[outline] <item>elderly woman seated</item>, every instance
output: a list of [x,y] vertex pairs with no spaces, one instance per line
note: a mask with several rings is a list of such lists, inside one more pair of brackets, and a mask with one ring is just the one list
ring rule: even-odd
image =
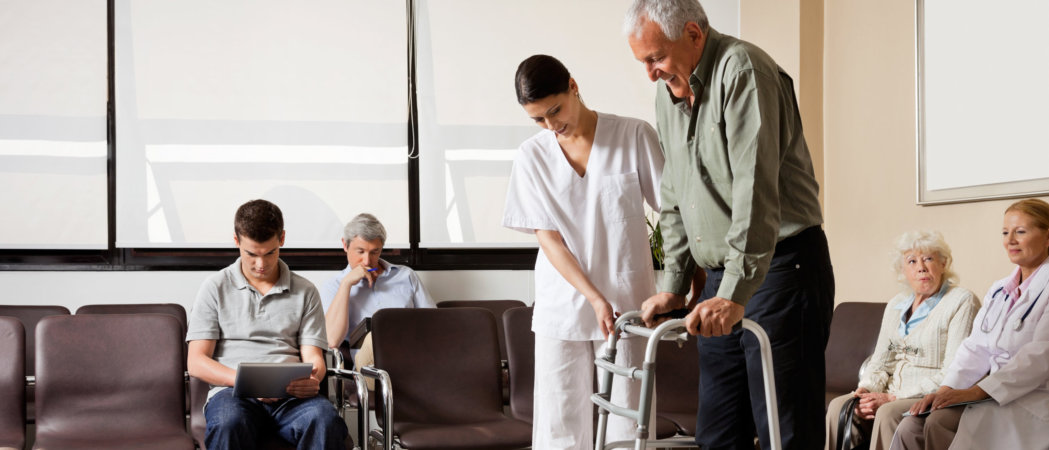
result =
[[890,300],[885,310],[876,348],[855,391],[832,400],[827,411],[827,449],[834,449],[838,440],[838,421],[843,408],[851,398],[858,397],[851,425],[851,442],[845,442],[844,448],[850,449],[869,438],[871,450],[888,448],[894,432],[904,413],[925,395],[937,390],[959,345],[969,334],[979,303],[973,293],[956,285],[957,280],[950,268],[952,259],[950,249],[939,232],[918,231],[905,233],[897,241],[894,268],[905,289]]

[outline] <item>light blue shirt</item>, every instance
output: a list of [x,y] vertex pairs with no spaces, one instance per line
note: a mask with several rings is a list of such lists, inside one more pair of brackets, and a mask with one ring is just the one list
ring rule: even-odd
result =
[[923,302],[911,316],[909,320],[905,320],[906,312],[911,308],[917,295],[912,293],[908,300],[900,303],[894,308],[900,312],[900,322],[898,326],[898,332],[901,337],[907,336],[914,327],[925,319],[933,308],[937,305],[944,295],[949,290],[950,284],[946,279],[942,284],[941,289],[935,294]]
[[[379,263],[384,269],[374,282],[373,286],[369,287],[367,280],[363,279],[351,288],[350,295],[347,334],[351,331],[365,318],[371,317],[377,311],[386,308],[432,308],[436,306],[414,271],[406,266],[394,265],[380,259]],[[339,288],[341,281],[352,269],[348,266],[338,275],[322,285],[319,290],[323,308],[327,312]]]

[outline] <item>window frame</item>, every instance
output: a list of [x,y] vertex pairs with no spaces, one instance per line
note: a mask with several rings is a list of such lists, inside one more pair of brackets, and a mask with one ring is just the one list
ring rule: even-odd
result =
[[[180,271],[216,270],[229,265],[238,255],[236,248],[116,248],[116,167],[115,54],[115,0],[107,0],[107,85],[108,90],[106,110],[107,132],[107,250],[0,249],[0,271],[142,271],[157,270]],[[391,263],[408,265],[416,270],[533,270],[539,248],[420,248],[420,217],[419,166],[418,117],[416,84],[415,25],[415,0],[405,0],[407,4],[408,74],[405,87],[408,91],[409,112],[408,125],[408,167],[409,248],[383,248],[382,257]],[[297,270],[341,270],[347,265],[343,249],[309,249],[283,248],[280,257]]]

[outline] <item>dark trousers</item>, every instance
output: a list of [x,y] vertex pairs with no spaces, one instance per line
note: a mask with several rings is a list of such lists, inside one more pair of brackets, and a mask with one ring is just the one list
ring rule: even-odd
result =
[[[784,449],[822,449],[824,444],[825,363],[824,358],[833,306],[834,282],[825,233],[818,227],[813,227],[779,243],[764,282],[745,307],[745,317],[758,323],[766,330],[772,346],[781,434]],[[697,443],[705,449],[752,449],[755,432],[763,449],[771,449],[758,341],[752,333],[738,330],[726,336],[697,339],[700,358],[700,409],[697,420]],[[707,270],[707,280],[702,295],[703,300],[715,296],[724,275],[723,270]]]

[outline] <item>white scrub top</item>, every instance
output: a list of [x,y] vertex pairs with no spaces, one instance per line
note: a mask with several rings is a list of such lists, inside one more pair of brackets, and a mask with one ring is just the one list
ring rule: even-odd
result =
[[[532,234],[537,230],[557,230],[586,275],[618,313],[640,309],[641,303],[656,292],[643,203],[647,202],[654,210],[659,210],[659,185],[664,162],[656,131],[642,120],[598,113],[595,136],[584,176],[580,177],[570,165],[552,131],[544,130],[521,144],[515,158],[508,188],[503,226]],[[561,276],[540,249],[535,266],[535,297],[532,329],[538,336],[565,340],[603,340],[593,310],[583,295]]]

